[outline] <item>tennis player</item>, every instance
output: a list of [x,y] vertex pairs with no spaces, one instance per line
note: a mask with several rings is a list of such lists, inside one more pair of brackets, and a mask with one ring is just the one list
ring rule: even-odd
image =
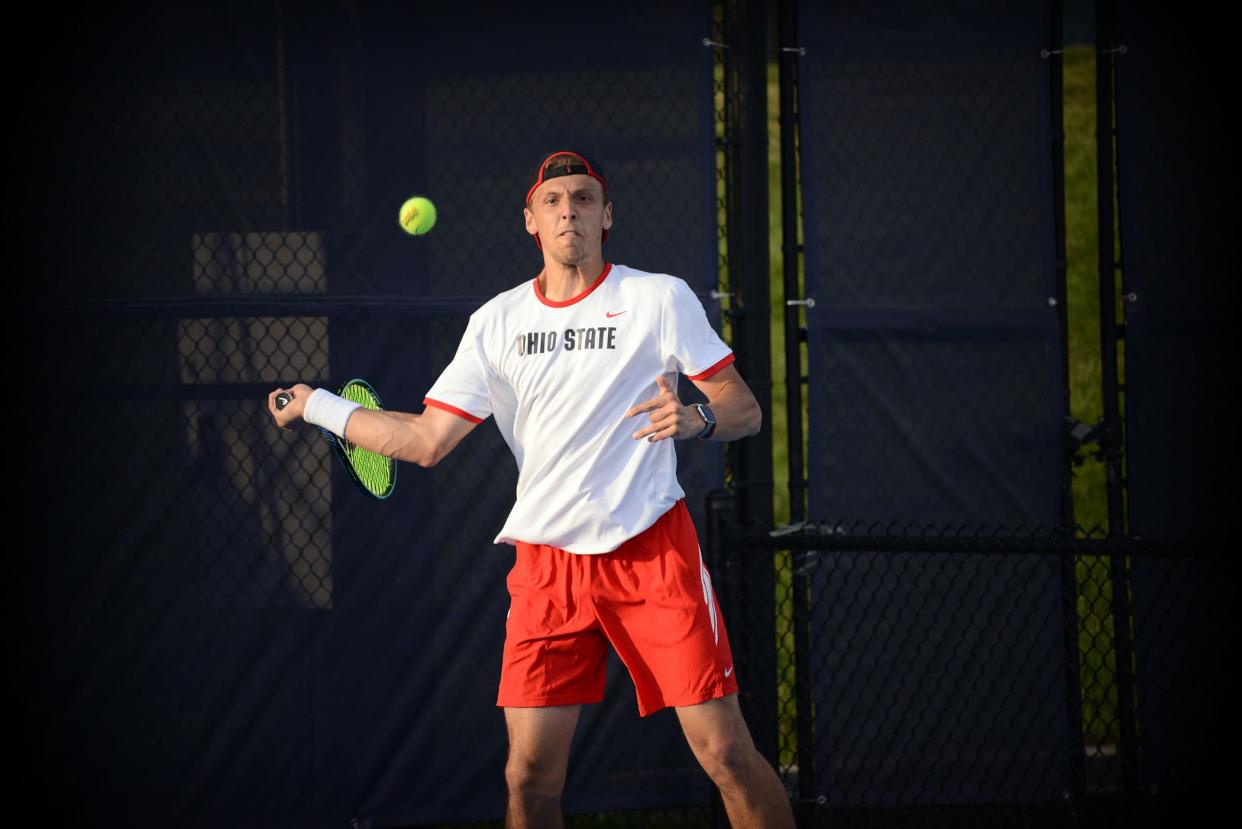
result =
[[[525,196],[524,225],[542,252],[545,267],[537,277],[498,295],[472,314],[454,359],[427,393],[421,415],[361,409],[326,390],[296,385],[283,411],[269,395],[270,412],[283,429],[303,421],[323,426],[364,448],[431,468],[485,418],[492,416],[520,467],[515,504],[495,542],[516,545],[516,562],[506,581],[511,596],[498,699],[505,712],[510,748],[506,769],[509,827],[562,826],[560,803],[580,707],[604,698],[606,646],[613,646],[634,680],[640,715],[673,706],[695,756],[719,789],[733,827],[793,826],[792,811],[778,776],[755,748],[737,704],[738,685],[727,634],[676,472],[675,440],[733,440],[758,433],[762,416],[755,398],[733,365],[734,355],[713,330],[697,297],[682,279],[605,262],[601,250],[614,216],[604,171],[580,152],[559,151],[539,162]],[[707,396],[707,405],[683,406],[675,392],[680,371]]]

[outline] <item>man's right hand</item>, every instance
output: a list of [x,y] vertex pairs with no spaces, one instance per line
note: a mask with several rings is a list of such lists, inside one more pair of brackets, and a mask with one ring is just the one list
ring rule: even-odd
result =
[[[314,389],[306,384],[298,384],[288,389],[276,389],[269,394],[268,403],[270,413],[278,426],[282,429],[288,430],[298,428],[304,423],[303,416],[307,400]],[[288,404],[282,409],[276,409],[276,396],[284,391],[291,398]]]

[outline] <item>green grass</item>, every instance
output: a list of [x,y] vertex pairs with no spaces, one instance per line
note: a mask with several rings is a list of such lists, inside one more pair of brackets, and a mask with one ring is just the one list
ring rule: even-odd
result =
[[[776,526],[789,522],[791,515],[789,484],[789,463],[785,344],[785,305],[783,243],[784,237],[781,210],[782,189],[781,184],[778,65],[769,63],[767,81],[768,131],[770,295],[770,344],[772,360],[770,423],[772,428],[773,480],[773,519]],[[793,658],[795,647],[792,613],[793,608],[792,553],[778,550],[775,555],[775,581],[777,618],[778,725],[781,767],[794,765],[797,749],[795,681]],[[806,401],[803,397],[803,446],[806,446]]]
[[[1095,424],[1102,416],[1098,279],[1097,174],[1095,134],[1095,56],[1091,47],[1066,47],[1063,57],[1063,88],[1065,217],[1070,405],[1071,415],[1082,422]],[[1073,495],[1076,522],[1088,528],[1107,525],[1104,464],[1097,459],[1090,458],[1074,472]]]
[[[1095,54],[1089,46],[1066,47],[1063,56],[1064,159],[1070,407],[1072,417],[1085,423],[1097,423],[1103,415],[1101,380],[1098,269],[1099,250],[1096,127]],[[1076,569],[1084,739],[1089,746],[1117,742],[1118,732],[1111,584],[1108,558],[1079,558]],[[1091,456],[1074,470],[1072,489],[1076,522],[1087,529],[1107,527],[1107,502],[1104,463]]]

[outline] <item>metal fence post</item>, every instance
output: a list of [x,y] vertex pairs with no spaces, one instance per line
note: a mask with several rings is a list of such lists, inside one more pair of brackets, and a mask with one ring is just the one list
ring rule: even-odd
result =
[[[1114,141],[1116,137],[1114,69],[1116,41],[1116,6],[1109,0],[1101,0],[1096,7],[1096,69],[1097,119],[1100,324],[1104,416],[1106,428],[1101,444],[1105,456],[1110,538],[1120,538],[1128,533],[1124,497],[1123,446],[1117,350],[1123,339],[1122,328],[1117,324],[1115,286],[1119,266],[1114,253],[1114,204],[1116,190]],[[1124,790],[1131,794],[1137,791],[1139,781],[1134,683],[1131,669],[1133,653],[1130,631],[1130,578],[1128,560],[1124,555],[1113,554],[1110,559],[1117,693]]]

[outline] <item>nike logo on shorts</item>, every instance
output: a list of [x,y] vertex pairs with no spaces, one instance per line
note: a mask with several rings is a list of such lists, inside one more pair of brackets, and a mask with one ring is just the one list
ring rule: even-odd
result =
[[731,675],[733,671],[733,666],[730,666],[729,668],[724,671],[724,677],[728,679]]

